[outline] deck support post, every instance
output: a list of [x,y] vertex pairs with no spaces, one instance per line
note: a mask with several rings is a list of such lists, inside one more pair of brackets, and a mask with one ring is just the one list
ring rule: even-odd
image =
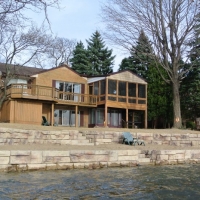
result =
[[126,128],[128,128],[128,108],[126,108]]
[[54,124],[54,103],[52,103],[51,112],[51,126],[55,125]]
[[78,127],[78,106],[76,104],[75,109],[75,127]]

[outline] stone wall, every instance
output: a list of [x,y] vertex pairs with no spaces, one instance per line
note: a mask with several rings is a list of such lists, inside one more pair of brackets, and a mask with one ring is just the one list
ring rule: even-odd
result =
[[[8,128],[0,128],[0,145],[10,144],[14,145],[21,144],[51,144],[66,145],[64,144],[73,145],[93,145],[115,143],[122,143],[122,136],[123,130],[118,131],[110,130],[103,130],[88,129],[83,131],[75,130],[63,130],[55,131],[33,130],[10,129]],[[141,132],[141,130],[131,129],[130,131],[134,138],[135,137],[144,140],[146,144],[153,144],[164,145],[162,144],[181,146],[181,147],[194,146],[200,146],[200,133],[165,133],[164,130],[161,130],[161,133],[154,133],[153,131],[148,133],[146,132]]]
[[88,150],[82,151],[78,150],[64,151],[19,151],[12,150],[10,151],[0,151],[0,171],[8,171],[6,172],[15,171],[40,170],[71,169],[85,168],[90,169],[108,167],[114,167],[135,166],[147,164],[159,165],[166,164],[172,164],[195,163],[200,163],[200,150],[163,150],[159,151],[151,150],[153,151],[141,150]]

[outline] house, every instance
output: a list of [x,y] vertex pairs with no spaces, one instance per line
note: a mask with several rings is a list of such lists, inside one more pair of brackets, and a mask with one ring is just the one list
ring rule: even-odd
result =
[[[23,123],[40,125],[43,115],[53,125],[63,126],[86,127],[104,126],[109,127],[133,127],[147,128],[147,84],[144,80],[127,70],[102,76],[98,76],[88,77],[78,74],[65,64],[58,67],[46,70],[28,67],[14,66],[11,67],[12,71],[15,75],[9,82],[6,89],[7,93],[7,97],[2,106],[0,112],[0,122]],[[5,71],[5,66],[0,64],[0,70],[4,75]]]

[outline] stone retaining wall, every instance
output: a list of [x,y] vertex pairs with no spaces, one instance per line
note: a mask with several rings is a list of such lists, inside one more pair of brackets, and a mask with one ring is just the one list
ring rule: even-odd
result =
[[[122,143],[122,136],[123,130],[117,131],[103,131],[105,130],[100,131],[93,129],[89,129],[84,131],[72,130],[49,131],[39,130],[25,130],[4,128],[0,128],[0,145],[10,144],[14,145],[21,144],[51,144],[66,145],[64,144],[71,145],[89,145],[108,144],[112,142],[115,143]],[[174,145],[183,147],[192,146],[200,146],[200,133],[186,133],[180,134],[172,133],[174,134],[169,133],[165,133],[162,129],[160,133],[154,133],[153,131],[148,133],[135,129],[129,130],[133,136],[144,140],[146,144],[154,144],[163,145],[161,144]]]
[[107,167],[111,167],[136,166],[146,164],[160,165],[165,164],[172,164],[195,163],[200,163],[200,150],[163,150],[159,151],[151,150],[153,151],[143,150],[89,150],[81,151],[79,150],[63,151],[18,151],[10,150],[12,151],[0,151],[0,171],[8,171],[6,172],[15,171],[40,170],[71,169],[85,168],[91,169]]

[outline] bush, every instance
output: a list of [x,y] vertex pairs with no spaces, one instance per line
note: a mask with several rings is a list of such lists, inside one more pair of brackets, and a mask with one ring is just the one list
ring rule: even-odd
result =
[[192,121],[187,121],[186,124],[186,128],[191,128],[189,129],[194,130],[196,127],[195,123]]

